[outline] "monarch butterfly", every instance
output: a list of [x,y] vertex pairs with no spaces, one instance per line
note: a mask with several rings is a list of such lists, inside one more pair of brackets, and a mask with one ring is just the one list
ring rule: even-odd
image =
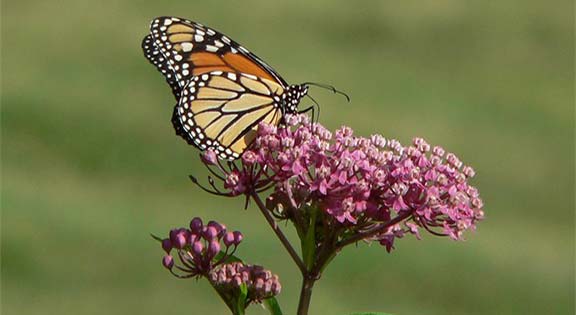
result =
[[193,145],[202,150],[213,149],[220,158],[233,160],[239,157],[255,138],[257,126],[261,122],[278,125],[286,114],[297,112],[297,106],[308,90],[308,83],[297,85],[290,85],[270,66],[242,46],[221,33],[193,21],[175,17],[158,17],[151,22],[150,33],[142,40],[142,47],[146,58],[163,74],[177,101],[172,118],[172,122],[177,134]]

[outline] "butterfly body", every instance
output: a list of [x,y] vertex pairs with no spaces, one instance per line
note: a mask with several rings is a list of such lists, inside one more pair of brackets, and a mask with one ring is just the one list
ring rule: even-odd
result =
[[173,17],[159,17],[152,21],[149,34],[143,39],[142,46],[146,58],[163,74],[177,101],[173,114],[172,122],[178,135],[202,150],[213,149],[221,158],[236,159],[254,140],[258,123],[263,122],[276,125],[282,122],[284,115],[297,112],[298,103],[307,92],[307,85],[290,85],[268,65],[245,48],[219,32],[189,20]]

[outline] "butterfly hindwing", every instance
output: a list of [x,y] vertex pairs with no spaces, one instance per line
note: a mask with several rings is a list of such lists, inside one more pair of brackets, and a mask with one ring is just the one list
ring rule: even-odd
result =
[[182,91],[182,96],[177,106],[176,118],[186,133],[196,146],[202,150],[213,148],[221,158],[236,159],[252,141],[255,137],[257,125],[263,121],[270,124],[278,124],[282,116],[282,111],[279,105],[281,101],[280,96],[284,90],[279,84],[273,81],[256,77],[248,74],[239,74],[232,72],[213,71],[193,78]]

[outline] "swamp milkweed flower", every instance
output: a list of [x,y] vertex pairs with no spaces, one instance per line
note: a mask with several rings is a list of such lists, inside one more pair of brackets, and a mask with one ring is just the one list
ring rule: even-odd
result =
[[[471,167],[465,166],[455,154],[447,153],[440,147],[431,147],[423,138],[415,138],[410,146],[402,146],[397,140],[388,140],[378,134],[367,138],[354,136],[352,128],[342,127],[333,133],[317,123],[311,123],[307,115],[287,115],[285,125],[277,126],[260,123],[255,141],[236,163],[219,161],[213,151],[203,153],[202,160],[212,173],[209,179],[211,187],[200,186],[206,190],[217,195],[232,196],[244,195],[257,198],[259,193],[271,191],[266,200],[266,207],[277,219],[288,219],[293,222],[301,237],[306,234],[312,217],[319,239],[328,240],[337,248],[362,240],[376,240],[390,252],[396,239],[410,233],[419,238],[422,230],[441,236],[448,236],[455,240],[462,240],[464,230],[474,229],[477,222],[484,218],[483,205],[476,188],[467,182],[476,174]],[[214,178],[221,181],[222,190],[217,187]]]

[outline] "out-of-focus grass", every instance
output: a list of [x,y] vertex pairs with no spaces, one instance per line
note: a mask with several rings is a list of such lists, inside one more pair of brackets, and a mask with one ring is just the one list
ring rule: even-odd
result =
[[[174,136],[169,120],[173,99],[162,78],[144,59],[138,47],[152,17],[167,14],[189,17],[225,32],[267,60],[291,82],[316,81],[331,83],[353,96],[351,104],[320,90],[311,91],[322,104],[321,121],[332,129],[346,123],[362,134],[380,133],[407,142],[416,135],[452,150],[477,170],[476,183],[486,203],[487,218],[464,244],[428,236],[422,241],[404,238],[390,256],[377,246],[346,249],[328,269],[313,296],[312,314],[343,314],[363,310],[379,310],[399,314],[565,314],[574,313],[574,143],[572,2],[553,4],[535,1],[466,2],[451,0],[408,2],[378,1],[296,1],[281,3],[261,1],[191,3],[178,1],[151,2],[81,1],[50,1],[4,2],[2,13],[2,309],[5,314],[142,314],[223,313],[227,312],[204,282],[174,280],[160,267],[161,251],[147,233],[161,233],[196,216],[220,220],[247,234],[240,255],[255,263],[262,263],[280,274],[284,289],[280,301],[288,314],[294,313],[299,284],[296,271],[256,210],[241,211],[242,200],[216,200],[194,188],[187,179],[187,174],[203,175],[196,151]],[[250,313],[265,314],[257,306]]]

